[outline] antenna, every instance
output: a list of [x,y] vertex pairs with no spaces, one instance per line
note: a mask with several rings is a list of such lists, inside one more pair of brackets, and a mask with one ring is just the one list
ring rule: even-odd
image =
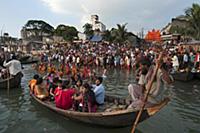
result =
[[3,39],[3,28],[5,27],[4,23],[1,29],[1,34],[0,38],[1,36],[0,41],[1,46],[2,45]]

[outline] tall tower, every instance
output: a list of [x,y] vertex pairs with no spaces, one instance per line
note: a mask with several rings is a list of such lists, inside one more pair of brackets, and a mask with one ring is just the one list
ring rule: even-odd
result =
[[93,27],[96,23],[97,22],[99,21],[99,19],[98,15],[91,15],[91,20]]

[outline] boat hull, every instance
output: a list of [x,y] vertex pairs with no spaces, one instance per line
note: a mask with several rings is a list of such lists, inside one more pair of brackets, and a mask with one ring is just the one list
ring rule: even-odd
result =
[[178,81],[190,81],[194,79],[194,74],[190,72],[179,72],[181,73],[176,73],[172,74],[173,78]]
[[[37,98],[33,95],[32,94],[33,99],[45,107],[59,114],[64,116],[69,119],[76,121],[94,125],[106,127],[121,127],[128,126],[132,125],[136,118],[139,111],[138,111],[131,109],[127,109],[109,112],[100,112],[92,113],[80,112],[69,110],[63,110],[51,105],[48,101],[42,101]],[[142,114],[139,122],[141,122],[147,119],[151,116],[155,114],[157,112],[165,105],[166,105],[169,100],[168,100],[163,103],[155,108],[150,108],[149,107],[150,111],[147,109],[144,110]],[[152,112],[153,109],[153,114]]]
[[40,61],[38,60],[27,60],[25,61],[21,61],[21,64],[29,64],[38,63]]
[[1,81],[0,82],[0,89],[8,89],[8,85],[9,87],[9,89],[16,88],[18,88],[21,84],[21,80],[23,76],[23,74],[22,73],[18,73],[15,77],[12,77],[8,79]]
[[200,80],[200,72],[195,72],[197,73],[192,73],[194,74],[194,78]]

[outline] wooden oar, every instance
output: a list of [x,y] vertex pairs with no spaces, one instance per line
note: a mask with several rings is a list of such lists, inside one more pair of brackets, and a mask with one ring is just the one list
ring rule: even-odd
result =
[[8,81],[7,82],[7,91],[9,95],[10,83],[9,79],[10,80],[9,72],[8,70],[7,77]]
[[[7,67],[7,93],[9,94],[10,85],[9,78],[10,78],[9,73],[9,69]],[[8,54],[4,53],[5,59],[6,62],[8,58]]]
[[162,53],[158,56],[160,57],[156,60],[159,60],[155,63],[157,63],[151,78],[147,85],[146,89],[147,91],[146,95],[145,95],[143,104],[137,116],[132,128],[131,133],[135,133],[136,128],[141,116],[145,106],[145,104],[148,98],[148,96],[150,92],[152,85],[157,73],[160,66],[159,62],[160,62],[163,56],[163,53]]

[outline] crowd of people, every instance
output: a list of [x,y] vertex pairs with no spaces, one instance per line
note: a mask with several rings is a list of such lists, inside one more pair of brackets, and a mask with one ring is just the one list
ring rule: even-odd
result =
[[[79,44],[68,46],[69,47],[62,46],[58,49],[52,52],[48,53],[44,53],[40,55],[41,61],[47,63],[41,63],[38,68],[40,72],[48,70],[50,71],[51,68],[57,68],[51,63],[55,61],[60,64],[59,71],[66,72],[64,73],[69,74],[70,69],[73,70],[77,69],[81,70],[82,68],[85,72],[90,70],[88,68],[96,67],[95,68],[99,67],[104,68],[117,68],[130,70],[131,69],[136,70],[138,67],[140,61],[144,59],[148,60],[149,62],[153,62],[156,54],[157,50],[156,46],[142,47],[132,47],[125,45],[120,45],[108,44],[104,43],[92,44],[87,43],[85,44]],[[166,54],[165,61],[170,72],[181,72],[190,70],[196,71],[200,71],[200,52],[192,49],[186,49],[180,46],[175,46],[171,47],[166,47],[165,50]],[[84,73],[90,73],[89,71]]]

